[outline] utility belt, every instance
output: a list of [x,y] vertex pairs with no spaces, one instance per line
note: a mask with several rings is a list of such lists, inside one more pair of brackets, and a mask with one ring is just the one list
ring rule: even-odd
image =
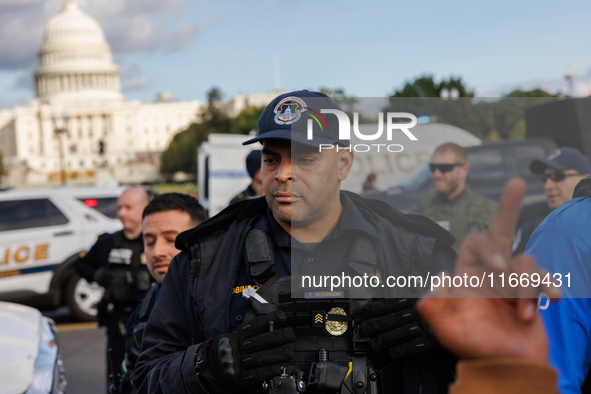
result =
[[373,299],[292,299],[290,291],[290,278],[275,276],[265,283],[256,293],[269,302],[267,304],[249,303],[245,321],[277,309],[284,312],[295,334],[294,358],[284,368],[282,374],[266,382],[263,387],[265,393],[360,393],[374,394],[378,393],[378,374],[375,369],[374,362],[368,358],[369,347],[368,339],[360,337],[357,331],[359,325],[362,321],[361,308]]

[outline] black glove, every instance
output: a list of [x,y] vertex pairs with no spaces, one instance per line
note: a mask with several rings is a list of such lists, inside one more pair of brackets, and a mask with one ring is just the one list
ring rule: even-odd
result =
[[111,273],[108,268],[104,267],[101,267],[95,271],[93,277],[93,281],[105,288],[108,287],[111,281],[112,277]]
[[[286,364],[294,355],[294,332],[292,328],[279,328],[288,320],[282,310],[271,313],[246,322],[239,326],[231,333],[222,335],[202,346],[196,356],[196,366],[200,375],[204,377],[216,390],[231,392],[239,388],[259,384],[264,380],[270,379],[281,374],[281,366]],[[273,331],[268,331],[272,320]]]
[[360,325],[360,335],[370,339],[370,348],[375,351],[388,350],[390,358],[395,359],[423,354],[437,346],[437,342],[428,329],[423,324],[415,309],[416,299],[385,299],[367,304],[362,310],[363,315],[366,320]]

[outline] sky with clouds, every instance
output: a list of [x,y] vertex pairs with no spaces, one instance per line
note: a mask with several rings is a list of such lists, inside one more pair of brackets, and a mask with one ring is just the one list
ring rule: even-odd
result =
[[[565,71],[584,60],[574,79],[575,96],[591,95],[591,1],[453,1],[318,1],[300,0],[296,2],[273,0],[78,0],[81,8],[100,23],[112,48],[115,62],[119,65],[125,98],[146,102],[154,99],[158,91],[168,91],[178,100],[205,99],[207,91],[213,86],[220,88],[226,100],[236,93],[253,93],[273,90],[279,82],[282,89],[344,88],[349,95],[372,97],[389,95],[406,81],[424,73],[433,74],[437,79],[459,75],[481,97],[499,96],[516,88],[529,89],[540,87],[552,92],[566,92]],[[37,53],[47,21],[61,9],[63,0],[0,0],[0,108],[26,103],[33,95],[32,73],[37,66]]]

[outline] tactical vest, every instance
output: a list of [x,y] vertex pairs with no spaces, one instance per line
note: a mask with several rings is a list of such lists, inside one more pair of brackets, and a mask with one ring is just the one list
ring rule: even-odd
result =
[[[278,270],[264,271],[275,265],[273,244],[265,232],[264,219],[267,208],[264,198],[250,203],[237,203],[195,229],[177,237],[177,246],[190,253],[183,260],[183,276],[187,282],[193,326],[191,337],[195,344],[228,332],[230,321],[231,296],[225,292],[234,290],[238,280],[245,272],[262,275],[258,282],[266,284]],[[310,373],[310,368],[305,367],[299,370],[304,376],[286,373],[277,379],[293,377],[292,381],[280,380],[284,387],[291,387],[295,393],[299,382],[309,383],[306,392],[336,392],[375,393],[376,384],[380,393],[393,393],[416,394],[445,393],[453,378],[456,359],[441,349],[435,349],[426,356],[409,357],[393,362],[386,353],[383,359],[381,354],[371,353],[364,363],[359,361],[359,357],[367,356],[365,339],[347,342],[345,353],[352,354],[347,360],[345,376],[350,377],[365,376],[365,382],[354,379],[354,387],[335,389],[336,383],[324,382],[344,367],[332,360],[343,360],[338,349],[323,349],[328,351],[318,352],[319,346],[328,346],[314,339],[321,337],[334,337],[324,328],[312,327],[312,318],[316,319],[309,307],[302,313],[303,329],[315,329],[317,336],[310,338],[298,337],[298,342],[303,339],[314,348],[313,356],[307,359],[326,360],[331,363]],[[420,273],[430,255],[437,240],[442,246],[434,260],[435,265],[447,268],[447,258],[453,254],[452,248],[444,249],[453,243],[453,236],[422,216],[404,216],[385,203],[376,200],[371,202],[371,206],[354,194],[343,192],[363,212],[377,215],[375,229],[385,231],[392,225],[392,232],[400,237],[401,246],[406,246],[404,250],[393,252],[392,259],[401,256],[408,260],[397,262],[395,267],[388,267],[389,257],[381,258],[382,250],[399,250],[391,245],[381,243],[389,241],[383,236],[371,250],[378,253],[377,257],[386,274]],[[355,260],[362,265],[373,260],[368,258],[354,258],[356,241],[345,244],[348,255],[344,253],[343,266],[355,267]],[[340,337],[354,333],[358,314],[354,313],[347,300],[337,299],[332,302],[344,302],[345,318],[349,322],[347,329]],[[247,256],[246,243],[247,234],[258,227],[263,230],[258,236],[253,234],[253,239],[262,239],[268,245],[261,248],[249,247],[251,253]],[[320,306],[330,320],[337,319],[336,313],[329,313],[333,306]],[[367,365],[373,362],[377,377],[368,372]],[[306,353],[296,356],[295,363],[307,357]],[[240,310],[240,321],[245,322],[244,310]],[[314,361],[314,366],[319,365],[324,361]],[[282,263],[277,257],[277,269]],[[248,259],[253,269],[247,267]],[[351,361],[351,373],[347,363]],[[336,379],[340,385],[344,379]],[[287,366],[291,372],[295,367]],[[359,381],[362,388],[356,387]]]
[[[468,201],[464,213],[460,212],[454,220],[455,222],[466,223],[460,227],[465,229],[465,235],[471,232],[483,232],[488,230],[488,224],[490,219],[486,213],[485,206],[486,200],[483,198],[475,198],[472,196]],[[438,216],[438,209],[436,201],[428,204],[427,205],[421,214],[436,221],[440,220]],[[451,230],[451,222],[450,227],[445,229]]]
[[109,254],[108,269],[111,280],[104,297],[104,300],[115,305],[136,305],[145,295],[150,288],[151,284],[151,278],[146,266],[141,260],[143,257],[143,246],[136,243],[131,244],[124,236],[122,230],[113,234],[113,241],[111,250]]
[[[370,297],[349,299],[345,298],[308,299],[292,298],[291,277],[281,277],[276,274],[275,261],[270,237],[263,229],[259,220],[248,233],[245,240],[246,264],[248,272],[256,284],[260,286],[257,293],[266,300],[268,304],[249,301],[244,322],[277,309],[282,310],[292,324],[295,334],[295,357],[286,368],[283,374],[269,382],[269,392],[327,392],[378,393],[378,375],[376,371],[376,361],[368,359],[369,339],[360,337],[357,331],[362,319],[361,308],[374,299]],[[352,274],[363,272],[376,275],[377,259],[376,248],[368,235],[361,235],[357,240],[351,251],[348,267]],[[283,386],[293,387],[294,391],[273,391],[274,384],[276,390]]]

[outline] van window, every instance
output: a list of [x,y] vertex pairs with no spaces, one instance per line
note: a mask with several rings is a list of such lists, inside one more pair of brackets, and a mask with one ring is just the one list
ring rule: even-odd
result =
[[474,152],[468,153],[468,161],[470,165],[469,179],[469,183],[473,189],[486,189],[502,187],[506,180],[507,176],[503,161],[503,156],[501,150],[496,148],[492,149],[479,149]]
[[58,208],[48,199],[32,199],[30,200],[18,200],[0,201],[0,231],[6,231],[22,229],[43,227],[66,224],[68,220]]
[[524,178],[528,183],[541,182],[539,175],[534,175],[530,170],[530,165],[533,160],[546,158],[547,154],[545,147],[541,145],[525,145],[514,147],[512,151],[516,165],[516,169],[519,176]]
[[87,198],[77,198],[81,201],[88,207],[93,208],[100,212],[102,214],[108,217],[113,219],[117,219],[118,203],[118,197],[111,197],[97,198],[89,197]]

